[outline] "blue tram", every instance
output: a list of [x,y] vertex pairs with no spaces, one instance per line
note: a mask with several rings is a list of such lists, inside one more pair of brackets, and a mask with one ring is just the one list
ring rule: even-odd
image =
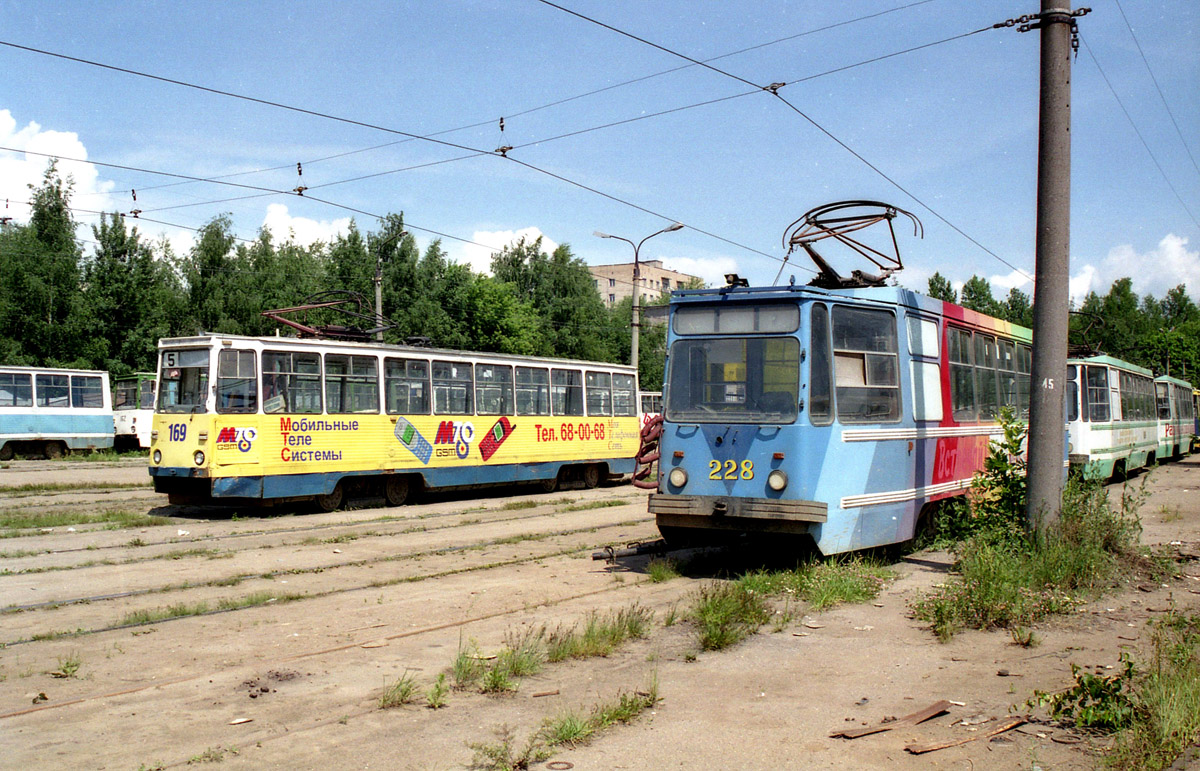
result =
[[0,460],[8,460],[17,452],[42,455],[47,458],[57,458],[72,450],[113,448],[114,439],[114,420],[108,372],[5,366],[0,368]]
[[902,542],[912,538],[921,514],[939,500],[965,492],[984,463],[990,440],[1003,434],[996,418],[1005,405],[1027,420],[1032,356],[1029,329],[895,286],[831,287],[793,286],[757,288],[742,286],[673,292],[668,314],[668,352],[659,481],[647,504],[667,542],[719,539],[734,533],[809,535],[824,555]]

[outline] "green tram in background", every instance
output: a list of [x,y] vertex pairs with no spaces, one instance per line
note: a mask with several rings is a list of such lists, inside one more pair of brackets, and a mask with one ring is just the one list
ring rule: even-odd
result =
[[1179,379],[1165,376],[1155,378],[1150,370],[1109,356],[1099,355],[1068,360],[1066,409],[1070,440],[1069,459],[1072,468],[1080,471],[1085,478],[1105,481],[1112,478],[1120,479],[1137,470],[1189,452],[1195,432],[1195,409],[1191,385]]
[[1190,452],[1195,434],[1195,406],[1193,400],[1193,387],[1189,382],[1170,376],[1160,376],[1154,380],[1156,391],[1158,460],[1174,458]]
[[1066,409],[1070,440],[1069,461],[1072,469],[1079,469],[1085,478],[1103,480],[1121,477],[1155,462],[1158,448],[1157,435],[1158,426],[1153,373],[1148,369],[1108,356],[1099,355],[1086,358],[1068,360]]

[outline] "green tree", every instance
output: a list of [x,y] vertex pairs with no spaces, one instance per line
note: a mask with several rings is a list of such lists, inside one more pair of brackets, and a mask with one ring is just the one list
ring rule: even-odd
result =
[[949,280],[942,276],[940,272],[936,272],[928,279],[928,295],[933,298],[942,300],[946,302],[957,303],[957,294],[953,288]]
[[528,301],[544,322],[544,333],[549,344],[549,353],[559,356],[600,361],[622,361],[621,356],[606,345],[603,332],[606,326],[607,314],[586,264],[573,256],[568,245],[560,245],[551,256],[542,251],[540,237],[531,243],[522,238],[517,243],[507,246],[493,258],[492,271],[497,280],[512,285],[519,299]]
[[62,178],[53,160],[47,167],[40,186],[31,185],[31,218],[27,225],[5,225],[0,239],[0,341],[0,349],[7,363],[21,362],[38,365],[87,366],[89,359],[80,351],[85,340],[79,266],[82,251],[75,238],[76,224],[69,207],[73,184],[71,177]]
[[1032,327],[1033,321],[1033,312],[1030,297],[1016,287],[1012,287],[1003,305],[1003,317],[1012,323],[1027,327]]
[[1003,306],[994,299],[989,282],[984,278],[974,275],[963,285],[960,303],[963,307],[992,316],[1002,316],[1004,312]]

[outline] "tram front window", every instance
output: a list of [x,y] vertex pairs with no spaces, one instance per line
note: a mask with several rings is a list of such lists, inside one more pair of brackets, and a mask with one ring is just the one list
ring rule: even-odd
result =
[[205,349],[164,350],[162,357],[162,369],[160,375],[158,411],[165,413],[206,413],[206,398],[208,393],[209,371],[209,351]]
[[792,423],[796,420],[799,394],[799,341],[790,337],[770,338],[734,338],[677,340],[672,346],[669,359],[668,387],[666,395],[666,418],[671,421],[705,423],[743,422],[764,423]]

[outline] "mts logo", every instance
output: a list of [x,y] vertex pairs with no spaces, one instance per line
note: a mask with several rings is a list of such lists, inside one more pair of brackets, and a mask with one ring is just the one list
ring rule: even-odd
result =
[[243,452],[248,452],[257,434],[256,429],[249,427],[226,427],[221,429],[216,440],[216,444],[236,444],[239,450]]
[[[461,459],[468,458],[470,445],[474,435],[474,428],[472,423],[467,421],[441,421],[434,440],[434,445],[445,444],[454,444],[454,454]],[[446,458],[449,454],[449,450],[439,450],[438,455]]]

